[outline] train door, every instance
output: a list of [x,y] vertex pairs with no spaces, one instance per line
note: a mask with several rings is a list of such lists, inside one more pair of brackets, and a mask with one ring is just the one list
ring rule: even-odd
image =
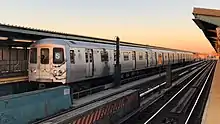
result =
[[39,80],[43,82],[45,82],[43,81],[47,82],[47,80],[50,75],[50,73],[48,73],[50,69],[50,63],[49,65],[50,61],[50,56],[52,56],[52,53],[51,53],[49,48],[40,48],[40,55],[38,60],[40,60],[40,62],[38,64],[38,68],[39,72],[38,70]]
[[136,67],[136,52],[134,51],[132,51],[132,58],[133,68],[135,71]]
[[153,62],[152,51],[147,52],[149,53],[148,56],[148,65],[150,68],[153,64]]
[[183,62],[184,64],[187,59],[185,58],[187,58],[186,54],[183,54]]
[[163,65],[166,65],[168,61],[167,53],[165,51],[163,54],[164,61]]
[[181,52],[181,64],[183,61],[183,54]]
[[171,58],[169,52],[167,52],[167,58],[168,56],[167,64],[170,64],[170,60]]
[[180,61],[180,57],[178,52],[177,54],[177,63],[181,62]]
[[166,56],[167,56],[166,60],[166,64],[169,64],[169,54],[170,53],[166,52]]
[[146,52],[145,55],[146,63],[146,67],[150,66],[148,64],[148,52]]
[[157,53],[155,51],[155,66],[159,65],[158,64],[158,62]]
[[86,77],[92,77],[94,74],[94,67],[93,54],[93,50],[91,49],[85,49],[85,53],[86,67]]
[[28,70],[29,68],[28,74],[29,72],[29,80],[35,80],[35,82],[38,77],[39,76],[38,72],[39,74],[38,69],[38,61],[37,63],[38,57],[37,59],[38,55],[37,57],[38,52],[37,54],[37,48],[31,48],[29,52],[30,53],[29,58],[29,62],[28,66],[29,64]]

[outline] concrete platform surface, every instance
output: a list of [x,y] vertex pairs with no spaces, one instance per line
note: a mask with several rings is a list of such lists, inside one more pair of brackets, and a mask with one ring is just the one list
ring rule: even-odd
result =
[[210,91],[208,100],[206,106],[203,116],[202,124],[220,124],[220,61],[218,61],[216,67],[214,75],[212,84],[211,89]]

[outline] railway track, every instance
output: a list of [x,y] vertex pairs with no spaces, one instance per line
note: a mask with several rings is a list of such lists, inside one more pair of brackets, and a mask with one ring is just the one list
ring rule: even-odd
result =
[[207,97],[208,91],[212,77],[216,62],[211,61],[197,68],[185,75],[179,80],[173,82],[173,84],[170,88],[161,90],[158,86],[151,90],[152,93],[144,93],[140,94],[141,100],[141,106],[136,112],[132,113],[117,123],[136,124],[178,124],[199,123],[201,120],[202,110],[205,106],[204,101],[205,103],[204,97]]
[[[159,73],[154,71],[154,72],[147,73],[130,77],[122,79],[121,81],[121,85],[127,84],[127,83],[138,80],[149,77],[155,75],[159,74],[161,77],[157,79],[158,80],[153,83],[150,83],[149,81],[148,85],[143,86],[143,85],[140,85],[141,88],[142,86],[145,88],[150,88],[155,86],[165,81],[165,75],[161,75],[162,74],[165,73],[164,67],[163,67],[164,69],[160,72]],[[109,83],[102,85],[94,87],[88,89],[82,90],[78,92],[74,92],[72,93],[73,99],[78,99],[86,96],[89,95],[105,90],[112,88],[114,86],[113,82],[111,83]],[[182,76],[186,73],[188,73],[196,68],[201,65],[205,63],[203,62],[199,62],[195,63],[181,67],[177,68],[178,66],[175,65],[172,69],[173,71],[172,70],[173,75],[172,79],[173,81],[176,80]],[[157,83],[158,81],[159,83]]]
[[[8,95],[21,93],[34,91],[37,90],[42,89],[54,87],[58,86],[60,85],[52,85],[51,83],[49,87],[44,87],[44,85],[42,86],[45,88],[42,88],[42,87],[41,83],[39,86],[37,83],[29,83],[26,81],[24,82],[20,82],[8,84],[2,85],[0,86],[5,87],[4,90],[1,94],[0,92],[0,96],[3,96]],[[90,94],[94,93],[108,89],[112,87],[113,85],[112,80],[113,79],[105,81],[107,80],[105,79],[100,80],[95,80],[95,79],[91,82],[96,82],[98,81],[101,83],[99,84],[97,84],[91,87],[80,89],[82,90],[72,92],[75,99],[78,98],[80,98],[87,95],[92,95]],[[159,69],[155,68],[154,68],[152,72],[150,71],[149,70],[151,70],[150,67],[147,72],[148,73],[142,73],[139,75],[135,75],[128,77],[124,77],[121,79],[121,83],[122,85],[132,81],[139,80],[139,79],[148,77],[159,73]],[[179,65],[174,65],[173,64],[172,69],[174,69],[178,68],[178,66],[182,67],[186,64],[182,64],[181,66]],[[163,73],[165,68],[163,66],[160,73]],[[8,87],[13,87],[13,91],[12,92],[10,88],[7,90],[7,86]],[[82,83],[82,85],[87,83],[86,81]]]
[[[189,65],[188,66],[176,69],[175,69],[172,71],[177,73],[174,73],[178,76],[174,76],[173,79],[173,80],[177,80],[176,79],[181,77],[187,73],[188,73],[194,70],[195,69],[197,69],[194,67],[198,67],[206,63],[204,62],[199,62],[201,63],[196,63]],[[36,120],[36,121],[32,123],[35,124],[42,122],[46,120],[60,115],[67,112],[77,109],[78,108],[71,108],[73,109],[69,109],[53,115],[40,120]],[[165,83],[163,83],[162,84],[161,79],[160,79],[156,81],[152,81],[154,82],[154,85],[152,83],[151,86],[155,86],[158,84],[161,85],[158,87],[162,87]],[[147,88],[149,89],[148,93],[146,93],[143,95],[146,96],[145,94],[149,94],[152,93],[158,89],[159,88],[151,89]],[[160,74],[162,75],[161,78],[164,78],[163,80],[165,80],[165,78],[165,74]],[[136,89],[140,89],[140,87],[133,87]],[[182,74],[180,74],[184,72],[187,71],[186,73]],[[145,86],[149,85],[151,84],[147,84],[147,85],[145,83]],[[103,85],[103,90],[105,89]],[[90,90],[90,93],[94,93],[92,92]],[[144,90],[141,92],[144,93]],[[100,89],[99,92],[101,91]],[[89,91],[85,91],[88,92],[89,92]],[[74,100],[76,100],[75,98]],[[145,90],[146,92],[146,89]]]

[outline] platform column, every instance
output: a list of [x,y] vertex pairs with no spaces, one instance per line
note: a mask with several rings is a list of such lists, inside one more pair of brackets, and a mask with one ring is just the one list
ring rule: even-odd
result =
[[24,63],[23,61],[24,65],[24,72],[26,76],[28,73],[28,51],[27,47],[24,47]]
[[115,77],[114,82],[114,87],[116,87],[120,86],[121,76],[121,67],[119,59],[120,59],[120,41],[119,37],[116,37],[116,61],[115,70],[115,74],[114,79]]

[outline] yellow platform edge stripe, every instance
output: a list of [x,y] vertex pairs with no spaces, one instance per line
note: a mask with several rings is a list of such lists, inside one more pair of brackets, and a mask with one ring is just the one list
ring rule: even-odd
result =
[[4,78],[0,79],[0,84],[15,83],[13,82],[27,81],[28,80],[28,76],[23,76],[21,77],[16,77],[8,78]]

